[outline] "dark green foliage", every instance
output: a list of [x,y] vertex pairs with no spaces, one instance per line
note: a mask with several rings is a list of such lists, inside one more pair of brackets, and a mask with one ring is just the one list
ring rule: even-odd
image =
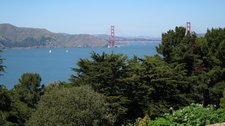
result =
[[224,52],[225,30],[220,28],[216,29],[208,30],[204,38],[200,38],[196,40],[196,43],[198,51],[195,54],[197,58],[196,57],[195,68],[195,72],[194,76],[197,76],[195,82],[198,85],[199,93],[203,93],[200,99],[202,99],[202,103],[205,107],[209,104],[213,104],[217,106],[219,106],[219,100],[222,96],[223,89],[225,88],[225,82],[224,84],[225,78],[225,74],[224,57],[222,53]]
[[24,73],[19,80],[19,84],[14,87],[11,91],[6,90],[3,86],[1,86],[0,93],[0,100],[1,98],[0,107],[0,113],[2,125],[9,125],[22,126],[25,124],[26,120],[28,120],[31,115],[31,114],[35,109],[35,107],[40,98],[40,96],[42,92],[43,87],[40,87],[40,83],[41,79],[39,75],[30,73]]
[[106,96],[113,114],[117,116],[116,125],[120,125],[124,123],[128,120],[133,120],[139,116],[143,116],[148,110],[149,97],[153,90],[151,88],[147,83],[143,83],[142,76],[145,68],[141,66],[139,58],[135,57],[128,61],[127,57],[121,54],[104,54],[106,53],[101,54],[92,53],[92,60],[82,59],[77,63],[80,68],[76,68],[72,69],[78,74],[72,76],[71,79],[72,83],[76,85],[88,84],[92,86],[94,90],[105,95]]
[[7,120],[9,115],[8,114],[11,109],[12,103],[12,98],[10,96],[9,91],[4,87],[6,86],[0,85],[0,125],[8,124],[8,121]]
[[[0,76],[3,74],[1,73],[5,71],[4,70],[5,66],[3,66],[3,60],[0,54]],[[2,53],[2,50],[0,50],[0,53]]]
[[30,119],[26,124],[26,125],[30,126],[34,126],[63,125],[74,126],[72,125],[83,126],[91,126],[108,125],[112,125],[113,123],[113,116],[109,114],[109,110],[105,101],[105,97],[93,91],[90,87],[86,86],[82,86],[84,87],[76,87],[56,89],[52,89],[48,92],[43,95],[38,105],[36,112],[33,113]]
[[179,65],[183,66],[182,70],[186,71],[188,80],[191,89],[194,96],[192,96],[196,102],[201,103],[205,106],[212,104],[219,106],[219,99],[221,98],[223,89],[225,88],[224,77],[225,79],[224,72],[224,57],[223,52],[224,54],[225,29],[216,29],[208,30],[204,38],[196,38],[195,33],[185,35],[185,28],[176,28],[175,31],[171,30],[166,33],[162,35],[162,43],[157,49],[158,52],[163,55],[166,62],[174,66]]
[[214,29],[208,30],[205,36],[206,40],[207,40],[208,54],[209,59],[209,63],[211,67],[216,66],[222,66],[223,68],[225,67],[224,60],[224,54],[223,54],[225,50],[224,51],[225,47],[225,28],[221,29],[223,28],[217,28],[219,29]]
[[101,55],[94,53],[92,55],[92,60],[85,59],[81,59],[78,63],[79,68],[72,69],[78,74],[72,76],[71,79],[72,83],[76,85],[88,84],[92,86],[96,91],[101,93],[106,96],[113,114],[117,115],[117,120],[116,124],[120,124],[124,123],[128,120],[133,120],[138,117],[141,117],[148,113],[153,117],[165,112],[168,112],[170,107],[179,108],[177,107],[187,105],[192,101],[188,94],[191,92],[188,88],[190,87],[185,77],[186,73],[181,69],[179,65],[174,68],[169,65],[158,56],[141,58],[135,57],[129,60],[125,56],[121,54],[106,54],[104,53]]
[[39,100],[43,89],[43,84],[41,87],[41,78],[39,74],[35,73],[24,73],[19,80],[19,84],[14,87],[13,90],[13,91],[15,94],[19,99],[21,101],[25,103],[30,107],[35,107],[35,106]]
[[158,53],[162,54],[164,57],[166,62],[172,62],[174,57],[174,52],[173,52],[175,48],[179,45],[185,36],[185,28],[181,27],[176,27],[175,30],[176,31],[170,30],[166,33],[163,33],[162,36],[162,43],[157,49]]
[[224,88],[223,95],[223,96],[220,100],[220,106],[223,108],[225,108],[225,90]]
[[23,126],[25,122],[30,116],[32,111],[33,111],[31,107],[30,109],[26,104],[22,102],[17,98],[13,94],[12,92],[7,90],[4,86],[1,86],[0,89],[0,125],[4,125],[9,126],[7,125],[19,126]]
[[195,48],[195,41],[196,37],[195,33],[187,33],[189,34],[185,35],[185,28],[181,27],[176,27],[175,30],[176,31],[170,30],[166,33],[163,33],[162,36],[162,44],[159,45],[159,47],[157,47],[157,52],[161,54],[164,58],[167,63],[169,63],[182,64],[187,71],[187,75],[191,75],[193,71],[194,60],[195,56],[194,54]]
[[148,112],[149,99],[150,95],[153,91],[153,87],[152,89],[143,79],[142,75],[145,68],[141,65],[141,61],[138,57],[134,57],[128,61],[128,65],[126,70],[127,76],[124,81],[127,86],[124,90],[125,90],[125,95],[129,100],[130,101],[127,107],[128,108],[127,115],[128,119],[130,119],[134,120],[134,117],[141,117]]
[[[132,114],[139,114],[138,117],[142,117],[142,115],[148,113],[152,118],[164,112],[168,112],[170,107],[178,108],[180,106],[188,105],[191,101],[188,95],[190,92],[190,90],[187,90],[189,86],[185,77],[185,72],[179,69],[180,66],[177,66],[174,68],[169,65],[158,56],[151,57],[147,56],[144,58],[139,58],[135,57],[129,61],[129,69],[127,72],[128,74],[127,83],[131,85],[132,89],[127,89],[127,93],[130,97],[132,102],[136,103],[136,105],[130,103],[130,106],[135,106],[135,109],[131,109]],[[132,92],[133,93],[129,93],[129,91]],[[134,113],[136,111],[140,111],[138,112]]]
[[160,117],[155,120],[150,121],[149,126],[160,126],[162,125],[177,126],[189,125],[194,126],[204,126],[208,124],[211,124],[223,122],[225,121],[225,109],[214,109],[213,107],[209,107],[205,108],[201,105],[197,104],[193,104],[182,109],[176,111],[171,114],[165,114],[164,116]]
[[221,29],[223,28],[217,28],[219,29],[215,29],[207,30],[207,32],[205,36],[206,39],[208,43],[208,47],[209,47],[211,52],[214,53],[215,53],[219,50],[217,50],[223,40],[225,40],[225,28]]
[[5,111],[9,110],[10,107],[12,103],[12,100],[10,96],[9,91],[4,87],[6,86],[0,85],[0,110]]
[[98,53],[93,53],[91,57],[92,59],[93,60],[84,59],[80,59],[80,61],[76,64],[80,67],[78,68],[73,68],[74,71],[77,72],[77,75],[72,75],[71,80],[75,85],[85,85],[87,84],[92,86],[94,90],[107,96],[107,100],[110,104],[110,108],[112,109],[112,114],[116,115],[118,116],[117,121],[121,123],[125,120],[125,116],[127,111],[127,107],[126,107],[129,102],[129,100],[126,95],[125,92],[127,86],[124,80],[126,77],[127,57],[123,55],[119,54],[107,54],[103,53],[102,55],[96,54]]

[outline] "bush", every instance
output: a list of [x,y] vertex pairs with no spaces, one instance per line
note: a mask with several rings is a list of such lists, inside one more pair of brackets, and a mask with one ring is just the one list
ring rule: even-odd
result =
[[58,125],[80,125],[84,126],[101,125],[112,125],[114,121],[113,120],[113,116],[110,115],[105,100],[104,96],[97,93],[93,91],[90,87],[84,86],[82,87],[75,87],[69,88],[53,89],[46,93],[42,96],[37,108],[36,112],[33,113],[30,119],[27,123],[26,125],[31,126],[29,125],[35,126]]
[[186,125],[203,126],[209,124],[217,123],[225,121],[225,109],[214,109],[213,107],[209,107],[205,108],[198,104],[193,104],[191,105],[186,107],[182,109],[176,111],[171,114],[165,114],[164,116],[157,118],[155,119],[157,120],[150,121],[149,126],[168,125]]

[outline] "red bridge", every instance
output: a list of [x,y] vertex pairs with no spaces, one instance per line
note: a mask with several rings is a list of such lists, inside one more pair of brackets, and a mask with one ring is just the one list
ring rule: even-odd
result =
[[[161,39],[153,39],[139,38],[130,38],[126,39],[128,38],[122,39],[115,39],[115,27],[113,26],[111,26],[111,33],[110,37],[108,41],[108,46],[109,48],[114,47],[115,47],[115,42],[120,41],[130,41],[128,42],[137,41],[149,41],[147,42],[156,41],[161,41]],[[191,33],[191,22],[186,22],[186,33],[184,34]]]
[[128,42],[137,41],[147,41],[145,42],[149,41],[147,42],[156,41],[161,41],[161,39],[154,39],[140,38],[128,38],[122,39],[124,38],[120,39],[115,39],[115,27],[113,26],[111,26],[111,33],[110,37],[108,41],[108,47],[110,47],[108,48],[115,47],[115,42],[121,41],[125,41],[123,42],[128,41],[126,42],[130,41]]

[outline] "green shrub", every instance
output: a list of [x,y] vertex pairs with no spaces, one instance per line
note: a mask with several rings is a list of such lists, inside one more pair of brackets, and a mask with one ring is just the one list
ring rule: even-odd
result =
[[225,121],[225,109],[214,109],[213,107],[209,107],[205,108],[198,104],[193,104],[191,105],[186,107],[182,109],[176,111],[171,114],[166,114],[163,116],[149,122],[149,126],[168,125],[176,126],[179,125],[183,125],[200,126],[204,126],[204,125],[216,123],[223,122]]
[[38,104],[37,110],[34,112],[29,120],[26,125],[29,126],[45,126],[52,125],[50,126],[59,125],[65,125],[70,126],[74,125],[81,126],[104,125],[112,125],[114,121],[113,120],[113,116],[110,115],[105,100],[104,96],[98,93],[93,91],[90,87],[85,86],[83,87],[76,87],[56,89],[49,90],[49,92],[47,92],[42,96],[40,101]]

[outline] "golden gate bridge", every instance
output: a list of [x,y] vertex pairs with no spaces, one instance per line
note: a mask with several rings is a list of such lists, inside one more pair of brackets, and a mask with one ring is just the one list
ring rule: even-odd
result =
[[[115,42],[119,42],[120,40],[120,42],[125,41],[129,42],[132,41],[141,41],[139,42],[143,41],[150,42],[157,41],[161,41],[161,39],[142,38],[130,38],[116,39],[115,34],[115,26],[112,25],[111,27],[109,40],[108,41],[108,48],[111,48],[116,46],[115,43]],[[190,22],[186,22],[186,33],[190,32],[188,33],[190,33],[191,29],[191,24]]]
[[147,41],[145,42],[149,41],[147,42],[156,41],[161,41],[161,39],[154,39],[140,38],[123,38],[121,39],[117,38],[116,40],[115,33],[115,26],[112,25],[111,27],[109,40],[108,41],[108,48],[111,48],[116,46],[115,43],[118,42],[123,42],[128,41],[126,42],[137,41]]

